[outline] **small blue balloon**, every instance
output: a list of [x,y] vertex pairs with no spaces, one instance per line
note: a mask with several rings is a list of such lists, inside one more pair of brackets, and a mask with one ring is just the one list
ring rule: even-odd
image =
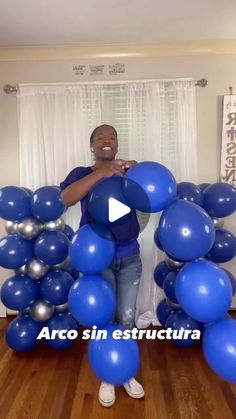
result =
[[163,299],[158,305],[156,312],[157,318],[162,326],[165,326],[167,320],[169,316],[175,312],[175,309],[169,305],[166,299]]
[[107,335],[106,339],[99,339],[99,338],[90,340],[88,347],[88,356],[91,367],[95,375],[102,381],[116,385],[121,385],[125,383],[135,376],[140,364],[140,357],[139,348],[137,342],[131,338],[127,339],[122,337],[119,339],[114,338],[113,332],[114,333],[119,330],[123,333],[125,329],[124,327],[118,324],[105,326],[102,330],[107,331]]
[[[47,339],[46,341],[49,346],[55,349],[66,349],[72,346],[76,339],[70,339],[67,333],[73,330],[74,331],[78,331],[78,326],[76,322],[73,318],[69,313],[56,313],[46,322],[45,327],[48,327],[49,332],[51,337],[52,332],[56,330],[56,331],[61,332],[61,339],[57,332],[55,339]],[[73,335],[75,336],[75,334],[73,331]]]
[[40,287],[41,297],[48,302],[54,305],[58,305],[66,303],[68,301],[68,297],[69,291],[74,282],[74,280],[71,275],[67,272],[58,270],[59,271],[50,271],[40,282]]
[[200,207],[194,203],[181,200],[176,200],[162,213],[159,224],[159,238],[165,251],[172,259],[182,261],[190,261],[203,256],[211,249],[215,239],[215,228],[212,220],[208,214]]
[[69,311],[78,322],[82,325],[88,327],[95,325],[99,327],[103,326],[110,322],[115,314],[116,304],[116,298],[115,293],[110,283],[106,279],[99,275],[85,275],[74,283],[70,290],[68,299]]
[[31,209],[30,205],[31,197],[29,193],[23,188],[18,187],[14,186],[7,186],[0,189],[0,216],[6,220],[15,221],[21,220],[24,218],[31,216]]
[[74,234],[74,230],[67,224],[66,224],[63,230],[63,232],[68,238],[70,240],[73,238]]
[[176,271],[169,272],[166,276],[163,283],[163,289],[165,294],[172,303],[178,304],[178,301],[176,297],[175,288],[175,283],[177,275],[179,271],[178,270],[174,270]]
[[203,337],[203,351],[206,361],[216,374],[217,374],[223,379],[232,383],[236,383],[236,321],[231,319],[224,319],[206,328]]
[[207,258],[212,261],[216,263],[224,263],[231,260],[232,259],[236,256],[236,239],[235,235],[228,231],[224,229],[216,229],[216,231],[215,240],[213,245],[209,252],[207,254]]
[[204,323],[217,321],[222,318],[223,318],[229,309],[232,301],[232,289],[230,281],[227,274],[223,270],[213,263],[203,260],[198,260],[188,264],[181,269],[177,276],[175,288],[177,298],[184,311],[193,318]]
[[33,254],[33,247],[31,241],[27,240],[16,234],[12,234],[4,237],[0,239],[0,266],[9,269],[15,269],[19,268],[24,265],[32,258]]
[[210,183],[202,183],[198,185],[198,188],[203,192],[204,189],[206,189],[206,187],[210,186]]
[[11,277],[5,281],[1,289],[1,299],[4,305],[8,308],[14,310],[21,310],[25,309],[33,304],[36,300],[40,298],[39,287],[37,283],[32,279],[26,275],[17,275],[12,277]]
[[167,207],[173,200],[176,196],[176,182],[173,175],[166,167],[159,163],[151,161],[146,161],[137,164],[128,170],[125,175],[124,190],[124,194],[130,206],[131,207],[144,212],[154,212],[161,211]]
[[[194,339],[192,338],[190,333],[186,332],[189,331],[198,331],[202,332],[203,328],[203,324],[193,319],[181,310],[177,310],[169,316],[166,322],[166,328],[170,328],[173,330],[179,331],[183,333],[183,337],[179,336],[181,337],[177,339],[172,339],[172,342],[178,346],[183,346],[185,347],[190,346],[199,343],[199,339]],[[186,339],[184,339],[184,331],[186,334]]]
[[195,203],[197,205],[201,206],[203,201],[202,193],[200,188],[196,185],[194,183],[188,182],[181,182],[177,184],[177,194],[178,198],[184,200]]
[[167,265],[165,261],[161,261],[156,267],[154,271],[154,279],[157,285],[162,288],[163,287],[163,283],[166,276],[171,270]]
[[203,208],[213,217],[221,218],[228,216],[232,214],[236,211],[236,191],[235,187],[227,183],[221,182],[223,183],[215,183],[207,187],[203,192]]
[[59,231],[45,231],[40,234],[34,244],[34,250],[35,256],[43,262],[50,265],[54,265],[64,261],[68,255],[69,243],[70,243],[68,238],[63,232]]
[[31,199],[31,209],[33,216],[42,222],[45,222],[55,220],[63,214],[65,210],[65,206],[62,202],[60,196],[60,188],[53,186],[46,186],[40,188],[35,191]]
[[18,317],[11,322],[8,326],[6,334],[6,340],[9,347],[13,350],[17,352],[22,352],[30,350],[36,346],[38,341],[37,342],[37,337],[40,332],[42,325],[36,322],[28,315],[24,315]]
[[70,244],[69,253],[73,267],[85,274],[95,274],[104,271],[111,263],[115,255],[116,246],[111,233],[106,226],[96,223],[91,223],[83,226],[76,232]]

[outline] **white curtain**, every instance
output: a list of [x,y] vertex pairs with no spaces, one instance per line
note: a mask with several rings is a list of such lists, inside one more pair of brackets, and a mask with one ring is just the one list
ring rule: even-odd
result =
[[[21,85],[17,94],[20,152],[20,184],[33,190],[41,186],[59,184],[73,167],[91,165],[92,160],[89,148],[89,137],[93,129],[102,123],[112,124],[117,130],[119,139],[119,157],[141,161],[148,160],[157,161],[168,167],[179,181],[197,182],[197,164],[195,86],[193,79],[176,79],[172,80],[161,80],[109,83],[29,85]],[[154,246],[153,236],[158,220],[159,214],[153,214],[150,218],[149,223],[140,236],[141,252],[143,271],[138,300],[137,323],[138,327],[147,327],[150,323],[158,324],[155,313],[158,302],[163,298],[162,290],[153,282],[153,272],[156,265],[165,255]],[[78,205],[67,211],[66,220],[74,229],[78,228],[80,213]]]

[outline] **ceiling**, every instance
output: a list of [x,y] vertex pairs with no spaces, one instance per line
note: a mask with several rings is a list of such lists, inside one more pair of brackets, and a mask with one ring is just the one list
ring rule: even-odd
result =
[[236,39],[236,0],[99,0],[0,0],[0,46],[61,45],[77,44],[152,43],[210,40],[219,40]]

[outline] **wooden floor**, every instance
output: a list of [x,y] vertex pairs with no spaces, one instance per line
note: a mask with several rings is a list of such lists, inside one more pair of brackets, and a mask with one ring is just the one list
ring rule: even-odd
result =
[[5,331],[10,319],[0,319],[0,419],[85,419],[89,418],[94,419],[180,419],[225,419],[236,418],[236,385],[232,385],[218,378],[207,365],[203,357],[200,345],[190,348],[180,348],[175,346],[167,341],[152,341],[144,340],[140,342],[142,357],[142,365],[138,377],[143,384],[146,392],[144,399],[134,400],[127,396],[123,388],[116,388],[116,404],[110,408],[104,408],[99,405],[97,398],[99,383],[92,373],[88,364],[86,355],[87,341],[79,340],[73,347],[62,352],[51,349],[42,343],[29,353],[15,353],[9,349],[5,341]]

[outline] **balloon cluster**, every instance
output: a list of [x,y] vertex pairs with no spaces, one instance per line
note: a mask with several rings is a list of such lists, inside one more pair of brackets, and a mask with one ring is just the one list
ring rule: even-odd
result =
[[[236,382],[236,321],[231,319],[227,313],[232,302],[232,297],[236,291],[236,280],[231,272],[217,265],[232,260],[236,254],[236,237],[230,232],[223,228],[224,224],[223,218],[232,214],[236,211],[236,191],[234,187],[226,183],[202,184],[198,186],[192,183],[182,182],[177,185],[177,199],[161,215],[159,225],[155,232],[154,240],[158,248],[166,253],[166,259],[158,264],[154,272],[154,279],[157,285],[163,289],[166,298],[161,301],[157,308],[157,317],[163,326],[179,330],[190,330],[197,329],[203,332],[203,353],[210,367],[223,378],[231,382]],[[176,345],[188,346],[194,344],[195,340],[190,339],[173,341]]]
[[[6,307],[19,312],[18,317],[11,322],[8,327],[6,337],[9,346],[16,351],[26,351],[36,346],[38,334],[45,325],[50,330],[54,329],[77,329],[77,323],[68,312],[68,296],[70,287],[79,276],[79,272],[72,268],[68,254],[70,241],[74,234],[70,226],[66,225],[62,217],[66,209],[60,199],[60,189],[55,186],[48,186],[37,189],[34,193],[28,189],[14,186],[8,186],[0,189],[0,217],[6,220],[6,231],[8,235],[0,239],[0,266],[14,270],[14,275],[6,280],[1,289],[1,300]],[[57,348],[64,348],[70,346],[73,340],[55,338],[46,341],[51,346]]]

